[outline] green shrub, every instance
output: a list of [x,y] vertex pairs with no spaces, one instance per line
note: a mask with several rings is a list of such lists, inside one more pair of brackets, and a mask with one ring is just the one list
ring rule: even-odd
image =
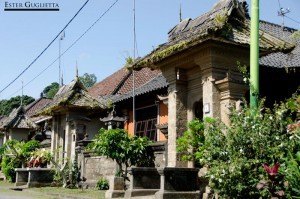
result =
[[177,150],[180,154],[180,158],[184,161],[194,161],[194,157],[195,153],[198,149],[198,148],[202,147],[205,138],[204,135],[204,123],[197,119],[192,121],[188,124],[188,131],[184,132],[183,136],[178,138],[177,141]]
[[3,146],[0,151],[0,154],[2,158],[1,163],[1,167],[2,171],[5,176],[10,182],[14,182],[16,173],[15,172],[15,168],[20,168],[23,166],[25,166],[33,151],[34,151],[39,147],[39,143],[37,141],[21,142],[20,142],[16,140],[8,140]]
[[109,188],[109,183],[107,179],[104,178],[100,178],[102,179],[99,179],[96,185],[96,188],[99,190],[108,190]]
[[[299,173],[299,162],[295,161],[291,157],[295,159],[300,150],[300,134],[299,130],[288,131],[288,125],[296,123],[299,118],[299,110],[300,99],[299,95],[295,95],[293,98],[280,105],[275,105],[273,109],[264,108],[263,104],[256,110],[246,107],[239,112],[233,110],[231,117],[231,124],[228,128],[218,120],[206,117],[203,123],[204,129],[204,139],[192,138],[198,142],[194,144],[192,140],[182,142],[182,140],[178,142],[179,147],[187,148],[186,143],[192,148],[198,146],[197,150],[191,156],[203,166],[208,166],[208,171],[207,176],[209,184],[218,195],[222,198],[266,198],[275,197],[279,198],[288,197],[299,197],[299,178],[297,177]],[[279,163],[279,172],[271,178],[269,174],[265,171],[262,165],[273,165]],[[260,186],[262,181],[267,185],[273,182],[272,186]],[[195,135],[195,132],[189,134]]]
[[130,137],[126,131],[122,129],[109,129],[111,130],[100,129],[99,133],[93,141],[88,147],[89,149],[94,150],[97,154],[106,156],[116,161],[120,169],[120,175],[126,179],[127,177],[127,168],[133,165],[145,166],[150,165],[153,159],[150,152],[147,151],[147,147],[150,142],[147,137]]
[[15,182],[16,175],[15,168],[19,168],[23,165],[22,164],[19,160],[12,157],[6,156],[4,156],[1,163],[2,171],[6,178],[9,182]]

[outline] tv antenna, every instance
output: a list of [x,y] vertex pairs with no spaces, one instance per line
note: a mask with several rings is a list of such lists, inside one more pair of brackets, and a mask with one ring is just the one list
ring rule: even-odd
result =
[[284,20],[285,15],[291,12],[289,8],[286,9],[281,7],[279,11],[278,12],[278,16],[281,16],[282,18],[282,28],[284,28],[285,21]]

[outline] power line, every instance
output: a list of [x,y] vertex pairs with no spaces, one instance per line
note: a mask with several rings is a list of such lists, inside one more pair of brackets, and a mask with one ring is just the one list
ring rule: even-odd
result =
[[299,24],[300,24],[300,21],[298,21],[294,19],[287,16],[284,16],[287,18]]
[[0,91],[0,94],[5,90],[11,85],[22,75],[37,61],[44,53],[54,42],[61,34],[69,25],[76,17],[87,4],[90,1],[88,0],[82,5],[82,6],[71,19],[64,27],[55,37],[46,47],[25,69],[15,78],[6,86]]
[[[96,23],[100,21],[113,7],[119,0],[117,0],[112,4],[111,4],[105,12],[101,14],[99,18],[88,28],[83,32],[83,34],[76,39],[66,50],[46,67],[32,79],[23,86],[26,87],[28,85],[41,75],[56,62],[65,54],[83,37],[90,29],[96,25]],[[21,90],[22,89],[19,89],[11,95],[10,94],[10,98],[12,96]]]

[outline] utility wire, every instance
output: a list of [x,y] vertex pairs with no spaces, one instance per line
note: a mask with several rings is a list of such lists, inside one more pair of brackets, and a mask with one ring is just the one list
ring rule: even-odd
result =
[[300,24],[300,21],[298,21],[294,19],[287,16],[284,16],[287,18],[299,24]]
[[[90,29],[96,25],[96,23],[100,21],[114,6],[119,0],[116,0],[104,13],[100,15],[100,16],[90,27],[85,30],[83,34],[76,39],[65,51],[46,67],[32,79],[23,86],[26,87],[28,85],[41,75],[56,62],[58,61],[60,57],[61,57],[65,54],[81,39]],[[21,90],[22,89],[19,89],[10,96],[12,96]]]
[[82,6],[71,19],[64,27],[55,37],[46,47],[25,69],[15,78],[0,91],[0,94],[5,90],[11,85],[22,75],[37,61],[45,52],[54,42],[61,34],[70,24],[76,17],[87,4],[90,1],[88,0],[82,5]]

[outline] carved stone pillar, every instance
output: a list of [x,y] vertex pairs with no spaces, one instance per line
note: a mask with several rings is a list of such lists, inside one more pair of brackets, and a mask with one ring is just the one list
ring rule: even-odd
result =
[[216,85],[220,91],[220,115],[221,121],[228,125],[230,124],[230,114],[233,108],[234,110],[237,101],[242,99],[243,98],[245,93],[248,88],[243,82],[241,76],[232,74],[231,72],[228,72],[226,77],[222,80],[216,81]]
[[72,138],[72,132],[69,119],[70,118],[70,114],[68,112],[66,116],[65,131],[65,158],[71,159],[71,154]]
[[167,149],[168,153],[168,161],[167,163],[168,167],[179,167],[183,165],[178,160],[178,155],[176,149],[176,142],[178,137],[181,136],[186,129],[187,119],[187,83],[184,78],[184,71],[176,69],[175,70],[174,80],[168,82],[171,84],[169,85],[168,98],[168,145]]
[[203,101],[203,116],[206,117],[212,117],[216,118],[220,116],[219,96],[219,92],[218,89],[215,84],[215,80],[212,73],[210,73],[202,76],[202,83],[203,89],[202,87]]

